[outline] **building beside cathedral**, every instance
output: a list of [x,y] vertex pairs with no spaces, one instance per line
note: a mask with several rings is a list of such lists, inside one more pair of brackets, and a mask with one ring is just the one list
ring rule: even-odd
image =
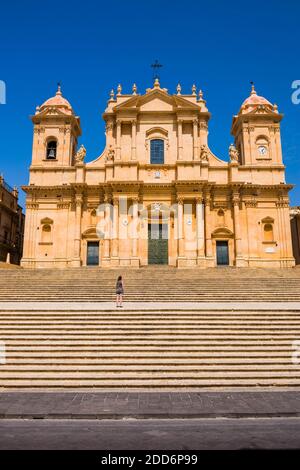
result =
[[295,259],[296,264],[300,264],[300,206],[295,206],[297,207],[291,207],[290,210],[291,227],[292,237],[293,254]]
[[55,95],[38,107],[32,119],[34,128],[32,159],[29,184],[23,188],[27,194],[24,251],[22,262],[23,267],[55,267],[97,265],[104,267],[129,266],[137,267],[152,264],[168,264],[172,266],[201,268],[223,265],[246,267],[292,267],[295,263],[292,250],[288,192],[293,186],[286,183],[280,136],[280,122],[283,116],[275,105],[257,94],[253,85],[251,93],[233,118],[231,131],[235,142],[229,147],[229,161],[222,160],[211,151],[208,144],[208,126],[210,115],[201,91],[197,94],[195,85],[189,94],[183,94],[179,84],[175,94],[170,94],[156,79],[152,88],[147,89],[145,94],[139,94],[134,84],[131,94],[124,94],[119,84],[116,95],[112,92],[103,115],[106,125],[106,145],[101,155],[92,161],[85,162],[86,150],[82,145],[78,150],[78,139],[81,134],[80,120],[69,103],[62,95],[60,87]]
[[0,174],[0,262],[6,262],[12,264],[19,264],[22,256],[24,228],[25,217],[22,211],[22,207],[18,204],[18,191],[17,187],[12,187],[5,181],[3,176]]

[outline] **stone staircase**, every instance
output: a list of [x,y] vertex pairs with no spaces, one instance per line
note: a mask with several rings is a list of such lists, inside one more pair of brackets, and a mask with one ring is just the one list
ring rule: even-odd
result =
[[300,312],[242,311],[169,311],[165,310],[141,311],[41,311],[2,312],[0,323],[0,338],[6,342],[7,363],[0,366],[0,389],[26,388],[33,389],[46,388],[55,389],[64,388],[75,389],[98,388],[157,389],[263,387],[275,386],[279,387],[300,386],[300,367],[292,364],[292,340],[300,339]]
[[[162,304],[158,307],[150,303],[147,307],[124,310],[107,307],[100,310],[87,301],[81,309],[69,301],[112,300],[115,280],[120,271],[93,268],[62,270],[22,270],[0,272],[1,292],[0,340],[6,344],[6,364],[0,365],[0,390],[25,390],[68,390],[105,389],[146,390],[227,389],[272,387],[283,388],[300,386],[300,366],[292,364],[293,340],[300,340],[300,309],[271,311],[259,307],[255,310],[247,310],[242,303],[240,309],[234,311],[229,303],[225,309],[207,309],[207,305],[187,308],[174,304],[174,309]],[[174,300],[212,300],[216,301],[233,300],[299,300],[300,271],[296,269],[284,270],[242,270],[228,269],[198,271],[197,270],[154,269],[123,270],[126,286],[126,298],[136,302]],[[56,310],[42,300],[68,300],[68,306],[62,302]],[[37,301],[38,308],[32,309],[19,301]],[[17,308],[11,309],[3,301],[18,300]]]
[[296,268],[284,269],[269,269],[215,268],[203,270],[195,269],[186,269],[180,270],[170,267],[156,266],[138,269],[122,269],[112,270],[97,268],[42,269],[36,270],[21,269],[13,270],[0,270],[0,301],[110,301],[114,299],[116,277],[120,274],[124,275],[126,300],[135,302],[184,301],[249,301],[253,300],[270,301],[300,301],[300,269]]

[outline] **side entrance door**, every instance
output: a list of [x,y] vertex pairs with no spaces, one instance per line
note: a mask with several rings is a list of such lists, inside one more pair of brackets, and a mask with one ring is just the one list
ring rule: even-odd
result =
[[221,266],[228,265],[229,265],[229,258],[228,241],[216,241],[216,247],[217,261],[217,265]]
[[168,264],[168,224],[148,224],[148,264]]
[[99,264],[99,242],[97,241],[91,241],[87,242],[87,265],[90,266],[98,266]]

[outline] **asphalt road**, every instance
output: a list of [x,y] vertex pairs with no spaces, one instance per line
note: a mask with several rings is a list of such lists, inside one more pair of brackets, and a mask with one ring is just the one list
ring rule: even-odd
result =
[[26,420],[4,419],[0,420],[0,449],[36,449],[95,450],[186,450],[229,449],[300,449],[300,418],[245,418],[231,419],[195,419],[185,420],[175,419],[167,420],[163,419],[157,420],[39,420]]

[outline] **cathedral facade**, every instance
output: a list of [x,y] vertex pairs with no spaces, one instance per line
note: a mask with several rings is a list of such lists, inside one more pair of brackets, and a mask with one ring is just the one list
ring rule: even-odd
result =
[[193,86],[190,94],[183,94],[179,84],[175,94],[170,94],[156,79],[152,88],[147,89],[145,94],[139,94],[134,84],[131,94],[124,94],[119,84],[116,94],[112,91],[103,115],[106,125],[106,145],[101,155],[93,161],[85,162],[86,152],[84,146],[78,147],[78,139],[81,134],[80,121],[69,102],[63,97],[59,86],[57,94],[38,107],[32,119],[34,128],[33,148],[29,184],[22,189],[26,192],[26,219],[22,267],[56,267],[98,265],[104,268],[123,266],[141,267],[150,264],[166,264],[176,267],[194,267],[202,268],[226,265],[242,267],[292,267],[295,263],[292,251],[288,193],[292,186],[286,183],[280,136],[280,122],[283,116],[275,105],[257,94],[253,86],[250,95],[233,118],[231,131],[235,141],[229,148],[229,158],[226,162],[213,154],[208,145],[208,125],[210,114],[202,94]]

